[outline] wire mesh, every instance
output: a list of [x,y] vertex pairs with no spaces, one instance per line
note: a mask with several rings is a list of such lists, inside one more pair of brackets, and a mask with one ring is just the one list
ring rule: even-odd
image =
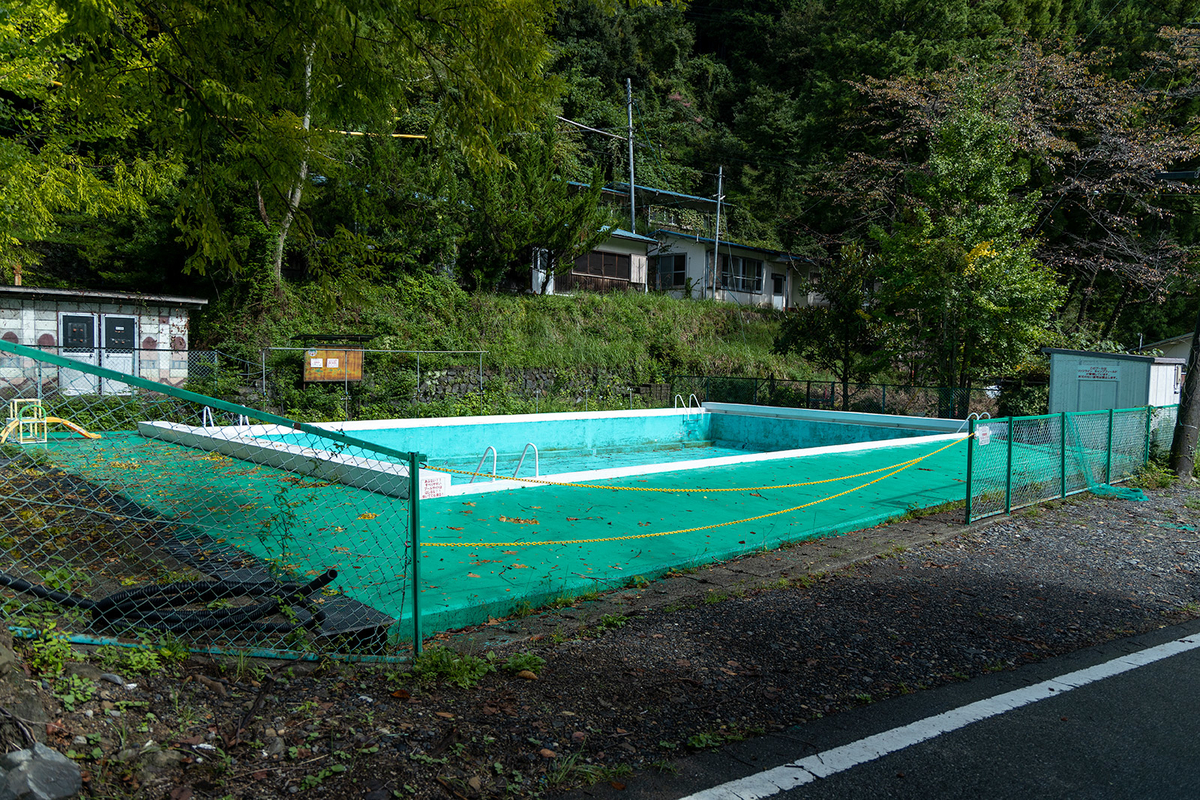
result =
[[[171,636],[197,648],[276,652],[393,655],[403,652],[413,618],[411,510],[407,454],[139,377],[0,341],[0,396],[8,417],[0,433],[1,545],[7,555],[0,612],[12,627],[111,637]],[[258,464],[243,459],[250,439],[297,428],[315,436],[314,445],[303,449],[268,445]]]
[[1150,459],[1164,455],[1170,443],[1177,406],[1169,406],[1046,415],[993,420],[979,423],[972,443],[968,484],[968,522],[1031,504],[1128,480]]

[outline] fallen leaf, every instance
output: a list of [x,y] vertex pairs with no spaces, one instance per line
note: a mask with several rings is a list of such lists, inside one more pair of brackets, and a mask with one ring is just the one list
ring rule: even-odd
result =
[[622,791],[627,787],[624,783],[614,780],[609,781],[611,787],[618,791]]
[[451,526],[447,526],[450,530],[453,530],[460,531],[464,529],[461,527]]
[[557,753],[547,748],[543,748],[538,752],[543,758],[552,759],[557,757]]
[[517,677],[522,678],[528,680],[537,680],[537,675],[533,672],[529,670],[522,670],[517,673]]
[[473,578],[478,578],[481,576],[480,575],[473,573],[468,573],[468,577]]
[[392,697],[403,700],[409,700],[411,696],[409,691],[404,689],[399,689],[392,692],[391,695]]
[[446,719],[453,719],[454,715],[448,712],[438,711],[440,712],[435,712],[435,715],[441,718]]
[[377,513],[364,512],[357,517],[357,519],[364,520],[368,520],[373,519],[379,516]]

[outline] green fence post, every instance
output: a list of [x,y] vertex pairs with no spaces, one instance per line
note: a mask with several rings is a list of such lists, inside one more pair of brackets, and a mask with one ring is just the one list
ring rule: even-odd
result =
[[969,419],[968,435],[966,477],[965,524],[970,525],[972,516],[972,506],[973,488],[972,484],[973,472],[973,455],[975,443],[976,419]]
[[886,384],[881,385],[882,390],[881,401],[881,413],[886,413]]
[[1108,415],[1108,425],[1106,449],[1105,478],[1105,484],[1109,484],[1111,480],[1112,450],[1112,445],[1114,421],[1114,410],[1109,408]]
[[1005,497],[1005,514],[1011,514],[1012,476],[1012,454],[1013,432],[1013,417],[1008,418],[1007,439],[1006,474]]
[[420,605],[419,597],[420,591],[419,569],[420,557],[420,517],[419,513],[420,495],[419,469],[422,455],[413,451],[409,456],[409,474],[410,532],[413,557],[413,599],[412,606],[414,649],[414,658],[422,653],[422,639]]
[[1145,441],[1143,465],[1148,465],[1150,460],[1151,448],[1152,426],[1152,422],[1154,406],[1147,406],[1146,411]]
[[1066,422],[1067,418],[1066,412],[1061,412],[1060,417],[1060,481],[1061,491],[1060,496],[1065,499],[1067,486],[1066,452],[1067,448],[1067,426]]
[[811,408],[811,380],[806,381],[806,385],[805,408]]

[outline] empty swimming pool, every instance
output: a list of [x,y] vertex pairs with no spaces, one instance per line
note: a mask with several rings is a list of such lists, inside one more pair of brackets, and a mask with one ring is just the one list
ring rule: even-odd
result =
[[[284,458],[288,467],[358,485],[379,488],[381,476],[393,476],[399,493],[408,468],[397,460],[376,454],[374,447],[423,453],[422,497],[465,495],[514,488],[536,478],[559,481],[595,480],[894,445],[933,436],[952,436],[961,426],[961,421],[846,412],[710,403],[701,408],[320,423],[314,426],[341,433],[363,443],[359,446],[335,444],[319,436],[274,426],[257,425],[205,428],[158,422],[141,424],[142,434],[278,466]],[[363,473],[359,478],[348,477],[349,472]]]

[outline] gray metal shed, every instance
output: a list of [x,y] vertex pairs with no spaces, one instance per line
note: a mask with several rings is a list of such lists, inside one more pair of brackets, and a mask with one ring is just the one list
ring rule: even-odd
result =
[[1047,348],[1043,351],[1050,355],[1049,413],[1055,413],[1173,405],[1179,402],[1184,359]]

